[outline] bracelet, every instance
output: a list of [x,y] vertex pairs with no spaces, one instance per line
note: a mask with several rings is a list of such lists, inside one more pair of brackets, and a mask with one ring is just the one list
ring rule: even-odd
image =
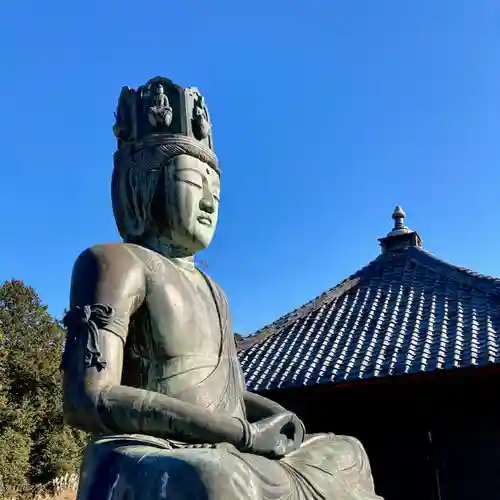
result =
[[245,419],[234,417],[242,424],[243,432],[243,442],[242,446],[244,451],[249,451],[253,448],[254,434],[250,423]]

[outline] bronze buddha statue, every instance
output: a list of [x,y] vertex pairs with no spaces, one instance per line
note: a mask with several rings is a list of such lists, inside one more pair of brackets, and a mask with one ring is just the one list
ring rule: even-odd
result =
[[[197,89],[181,87],[159,76],[136,90],[125,87],[121,93],[115,130],[118,140],[112,182],[113,211],[123,243],[97,245],[84,251],[77,259],[72,276],[70,306],[65,322],[69,332],[63,359],[65,417],[70,424],[94,434],[83,458],[78,500],[146,500],[283,499],[377,500],[366,453],[357,439],[331,434],[307,435],[302,420],[273,401],[246,391],[236,352],[227,300],[221,288],[194,264],[193,255],[209,246],[216,228],[221,187],[219,163],[214,151],[209,113]],[[170,108],[170,122],[166,130],[159,130],[151,116],[151,101],[160,86]]]

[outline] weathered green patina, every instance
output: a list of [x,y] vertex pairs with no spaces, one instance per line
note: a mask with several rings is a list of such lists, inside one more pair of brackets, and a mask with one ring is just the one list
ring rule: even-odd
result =
[[179,87],[166,78],[155,78],[136,90],[124,88],[120,97],[114,130],[118,140],[112,183],[113,212],[124,243],[97,245],[83,252],[76,261],[72,277],[70,309],[66,319],[69,334],[63,365],[65,372],[65,415],[70,424],[95,434],[84,455],[78,500],[231,499],[297,499],[366,500],[377,499],[364,447],[354,438],[329,434],[308,436],[299,418],[276,403],[247,391],[237,357],[226,296],[218,285],[194,265],[194,254],[210,245],[217,222],[220,192],[220,169],[213,148],[210,115],[198,89]]

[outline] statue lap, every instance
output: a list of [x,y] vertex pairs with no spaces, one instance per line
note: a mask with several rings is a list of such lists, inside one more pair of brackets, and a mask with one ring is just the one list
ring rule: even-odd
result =
[[240,452],[232,445],[225,443],[203,447],[180,445],[145,435],[121,435],[102,437],[90,443],[86,450],[82,467],[78,500],[156,500],[164,498],[175,500],[214,500],[218,499],[283,500],[329,499],[334,500],[375,500],[381,498],[375,495],[368,459],[362,446],[355,438],[330,434],[308,435],[301,448],[279,460],[271,460],[261,456]]

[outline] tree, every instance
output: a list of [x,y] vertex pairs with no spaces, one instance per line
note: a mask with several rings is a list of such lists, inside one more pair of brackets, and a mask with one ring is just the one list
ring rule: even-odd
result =
[[9,280],[0,285],[0,494],[13,490],[27,491],[31,485],[48,481],[67,472],[74,472],[78,465],[86,436],[82,433],[64,426],[62,415],[62,382],[59,368],[65,334],[61,324],[51,316],[34,289],[17,280]]

